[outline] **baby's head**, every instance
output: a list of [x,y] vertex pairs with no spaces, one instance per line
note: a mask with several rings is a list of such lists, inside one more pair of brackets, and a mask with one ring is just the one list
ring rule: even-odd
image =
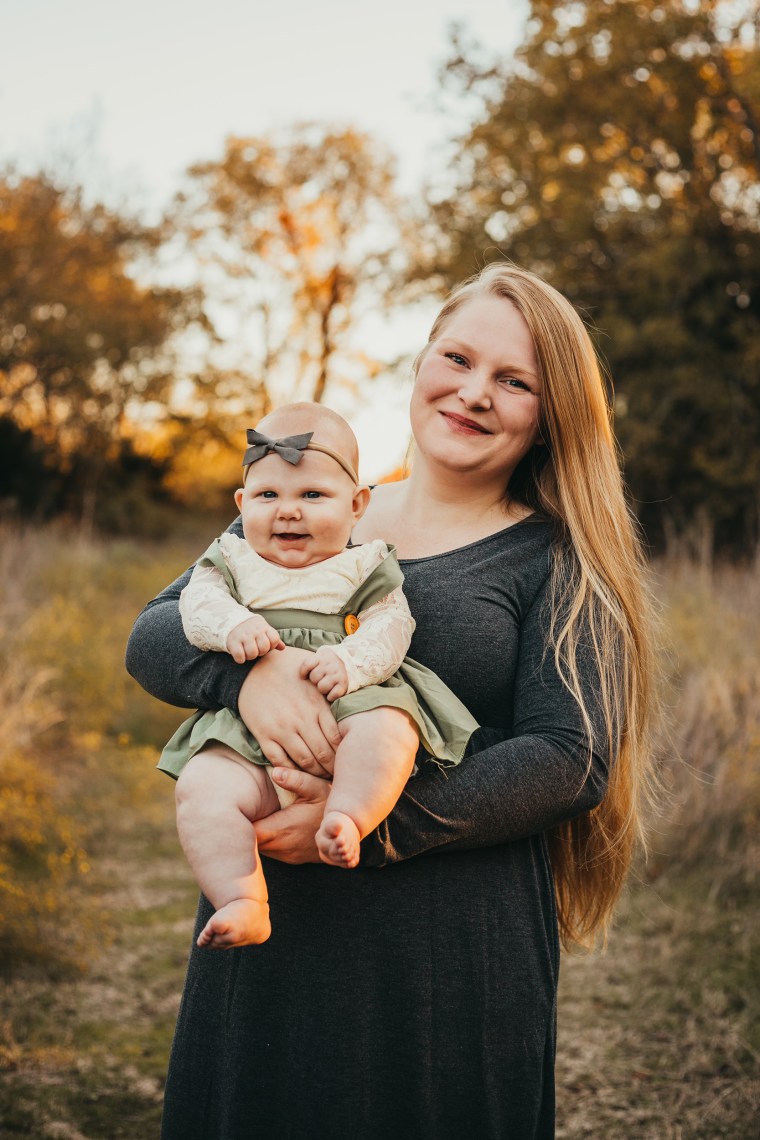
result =
[[[354,434],[346,421],[335,412],[318,404],[298,403],[282,407],[269,414],[257,426],[256,431],[265,441],[253,439],[247,452],[244,486],[236,491],[235,500],[242,516],[244,535],[250,546],[264,559],[289,568],[299,568],[312,565],[340,553],[347,546],[353,526],[364,512],[369,500],[369,489],[357,483],[358,447]],[[272,449],[270,443],[311,433],[311,439],[297,446],[283,447],[284,454]]]

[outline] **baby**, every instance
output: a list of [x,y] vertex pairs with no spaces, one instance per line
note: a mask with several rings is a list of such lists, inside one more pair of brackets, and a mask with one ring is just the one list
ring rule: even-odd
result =
[[[366,509],[371,491],[357,482],[358,450],[352,431],[343,418],[321,405],[293,404],[271,413],[248,436],[243,487],[234,496],[242,517],[244,540],[228,532],[215,541],[196,566],[179,602],[185,633],[196,647],[230,653],[239,664],[291,645],[314,652],[301,671],[330,702],[343,738],[336,751],[332,784],[316,841],[322,860],[347,869],[358,864],[360,841],[388,815],[411,774],[420,742],[431,756],[442,763],[458,763],[477,722],[436,675],[405,656],[415,626],[402,591],[403,578],[393,551],[380,541],[348,547],[353,526]],[[216,910],[197,940],[200,946],[222,948],[264,942],[271,932],[267,890],[253,824],[294,799],[267,777],[272,767],[241,720],[228,709],[198,713],[179,728],[163,752],[159,767],[177,778],[177,821],[181,844],[202,889]]]

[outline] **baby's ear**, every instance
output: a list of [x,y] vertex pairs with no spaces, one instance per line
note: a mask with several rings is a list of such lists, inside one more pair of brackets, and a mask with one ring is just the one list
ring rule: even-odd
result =
[[365,512],[369,504],[371,496],[370,490],[368,486],[357,486],[353,496],[352,507],[355,522],[359,520]]
[[234,500],[239,511],[243,510],[242,509],[242,502],[244,494],[244,488],[238,488],[234,494]]

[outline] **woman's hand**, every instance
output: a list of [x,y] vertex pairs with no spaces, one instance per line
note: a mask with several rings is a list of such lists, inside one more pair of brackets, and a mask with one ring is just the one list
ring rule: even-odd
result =
[[313,659],[313,653],[287,646],[282,652],[267,654],[258,661],[244,682],[238,698],[238,711],[245,724],[258,741],[265,756],[276,767],[299,768],[318,776],[332,776],[335,751],[341,741],[341,733],[326,699],[311,682],[300,675],[302,666]]
[[256,821],[256,834],[259,850],[268,857],[292,864],[321,862],[315,840],[315,835],[321,823],[325,804],[331,786],[328,780],[319,778],[293,768],[277,768],[272,775],[277,785],[295,793],[298,797],[293,804],[266,817]]

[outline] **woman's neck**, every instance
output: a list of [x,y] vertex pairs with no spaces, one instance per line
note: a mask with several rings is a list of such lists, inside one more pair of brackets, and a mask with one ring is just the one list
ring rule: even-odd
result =
[[526,517],[529,512],[518,504],[506,505],[503,488],[488,484],[479,484],[470,473],[465,477],[434,472],[423,462],[417,461],[410,477],[402,482],[378,488],[371,506],[360,525],[360,542],[373,537],[380,537],[396,546],[400,558],[426,557],[458,548],[502,530]]

